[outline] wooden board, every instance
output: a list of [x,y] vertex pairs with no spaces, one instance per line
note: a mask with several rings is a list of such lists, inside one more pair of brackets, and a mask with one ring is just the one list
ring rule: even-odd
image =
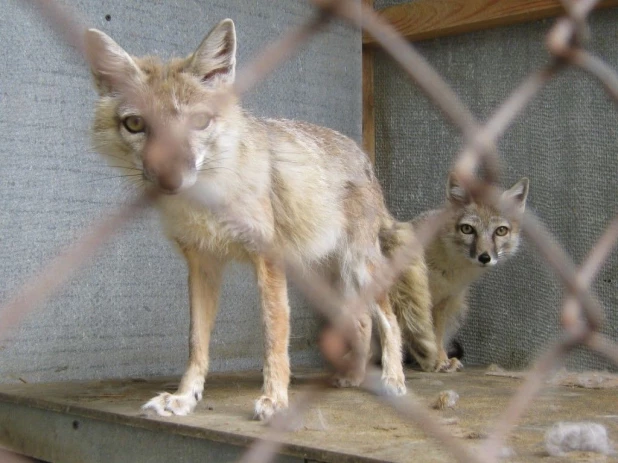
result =
[[[411,41],[415,41],[475,31],[537,20],[550,17],[555,17],[565,12],[558,0],[419,0],[381,9],[380,15],[394,25],[398,32]],[[596,8],[618,7],[618,0],[602,0]],[[365,34],[363,38],[363,44],[371,44],[375,43],[372,37]]]

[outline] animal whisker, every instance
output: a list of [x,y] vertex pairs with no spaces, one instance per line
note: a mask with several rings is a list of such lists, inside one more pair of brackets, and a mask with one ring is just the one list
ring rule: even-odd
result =
[[91,183],[95,181],[99,181],[112,179],[121,178],[140,177],[142,176],[141,172],[140,174],[128,174],[112,176],[97,178],[91,180],[85,183]]

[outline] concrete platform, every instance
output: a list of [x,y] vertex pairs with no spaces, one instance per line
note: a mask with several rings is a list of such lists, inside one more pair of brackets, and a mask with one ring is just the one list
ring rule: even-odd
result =
[[[253,402],[259,395],[261,381],[259,371],[216,375],[208,377],[204,398],[193,415],[186,417],[152,418],[140,416],[140,406],[159,391],[175,389],[176,379],[139,379],[73,383],[0,385],[0,444],[30,456],[54,463],[173,462],[208,462],[235,461],[255,438],[264,435],[268,428],[250,419]],[[454,460],[434,442],[427,439],[418,427],[399,418],[396,413],[364,391],[333,389],[310,408],[300,429],[283,437],[285,443],[277,462],[449,462]],[[542,445],[545,431],[555,422],[589,420],[604,424],[614,442],[618,442],[618,389],[610,387],[601,389],[560,386],[550,386],[536,401],[508,443],[516,455],[504,461],[524,462],[583,461],[618,461],[618,458],[579,453],[563,459],[548,457]],[[431,412],[445,422],[452,433],[472,446],[477,445],[491,427],[492,420],[503,408],[521,380],[513,377],[484,375],[485,369],[467,369],[457,374],[431,374],[407,371],[407,387],[429,406],[442,390],[453,389],[461,396],[456,408]],[[297,371],[293,380],[291,399],[306,387],[316,372]]]

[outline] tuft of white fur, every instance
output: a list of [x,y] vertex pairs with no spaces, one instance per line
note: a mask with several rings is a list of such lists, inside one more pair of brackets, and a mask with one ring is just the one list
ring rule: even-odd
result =
[[572,451],[580,451],[601,453],[606,455],[614,453],[611,443],[608,437],[606,428],[600,424],[589,422],[559,422],[547,431],[545,437],[545,447],[550,456],[561,456]]

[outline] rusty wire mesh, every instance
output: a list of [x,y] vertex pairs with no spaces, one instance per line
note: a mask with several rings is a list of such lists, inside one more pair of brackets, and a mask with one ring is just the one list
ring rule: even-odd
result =
[[[497,201],[501,192],[495,185],[499,177],[499,155],[496,146],[498,140],[535,96],[555,75],[568,66],[578,67],[597,78],[612,98],[618,103],[618,73],[585,49],[588,33],[587,18],[599,0],[560,0],[567,14],[555,23],[547,36],[547,46],[552,56],[551,62],[525,79],[484,124],[478,122],[441,77],[410,44],[368,7],[353,0],[310,0],[316,8],[316,16],[269,46],[239,75],[231,92],[223,94],[212,105],[224,105],[249,90],[315,34],[333,17],[340,17],[367,31],[409,75],[416,84],[464,135],[463,147],[454,160],[454,169],[465,187],[473,193]],[[538,359],[479,451],[472,453],[470,448],[455,438],[432,417],[424,406],[411,397],[380,397],[406,418],[418,424],[426,434],[441,442],[459,462],[495,462],[505,439],[543,386],[545,377],[575,347],[586,346],[618,364],[618,345],[599,332],[603,323],[604,309],[588,289],[618,240],[618,216],[610,225],[578,269],[551,234],[531,212],[526,211],[522,230],[565,284],[566,293],[561,312],[563,335]],[[285,262],[289,277],[333,324],[323,332],[320,345],[325,358],[339,371],[352,367],[340,355],[345,346],[354,342],[351,314],[342,312],[342,307],[361,306],[387,290],[410,261],[422,251],[422,245],[432,237],[440,223],[440,217],[417,231],[418,240],[396,253],[380,271],[371,285],[354,301],[344,301],[320,278],[298,278],[298,270],[292,262]],[[44,270],[24,285],[22,290],[0,310],[0,338],[40,304],[92,255],[95,250],[138,210],[151,203],[158,192],[146,192],[132,203],[95,226]],[[290,428],[302,412],[320,396],[326,386],[322,381],[298,397],[287,412],[275,416],[270,432],[252,445],[241,461],[262,462],[270,461],[281,444],[278,434]],[[84,28],[72,13],[50,0],[23,0],[35,5],[52,26],[89,62],[89,57],[83,42]],[[150,124],[157,124],[157,117],[144,102],[136,101],[131,89],[119,82],[126,98],[143,110]],[[380,396],[380,373],[369,367],[364,387]],[[513,205],[503,202],[502,206],[507,214]],[[264,245],[263,253],[277,252]],[[242,222],[242,217],[227,217]],[[114,68],[108,71],[113,77]]]

